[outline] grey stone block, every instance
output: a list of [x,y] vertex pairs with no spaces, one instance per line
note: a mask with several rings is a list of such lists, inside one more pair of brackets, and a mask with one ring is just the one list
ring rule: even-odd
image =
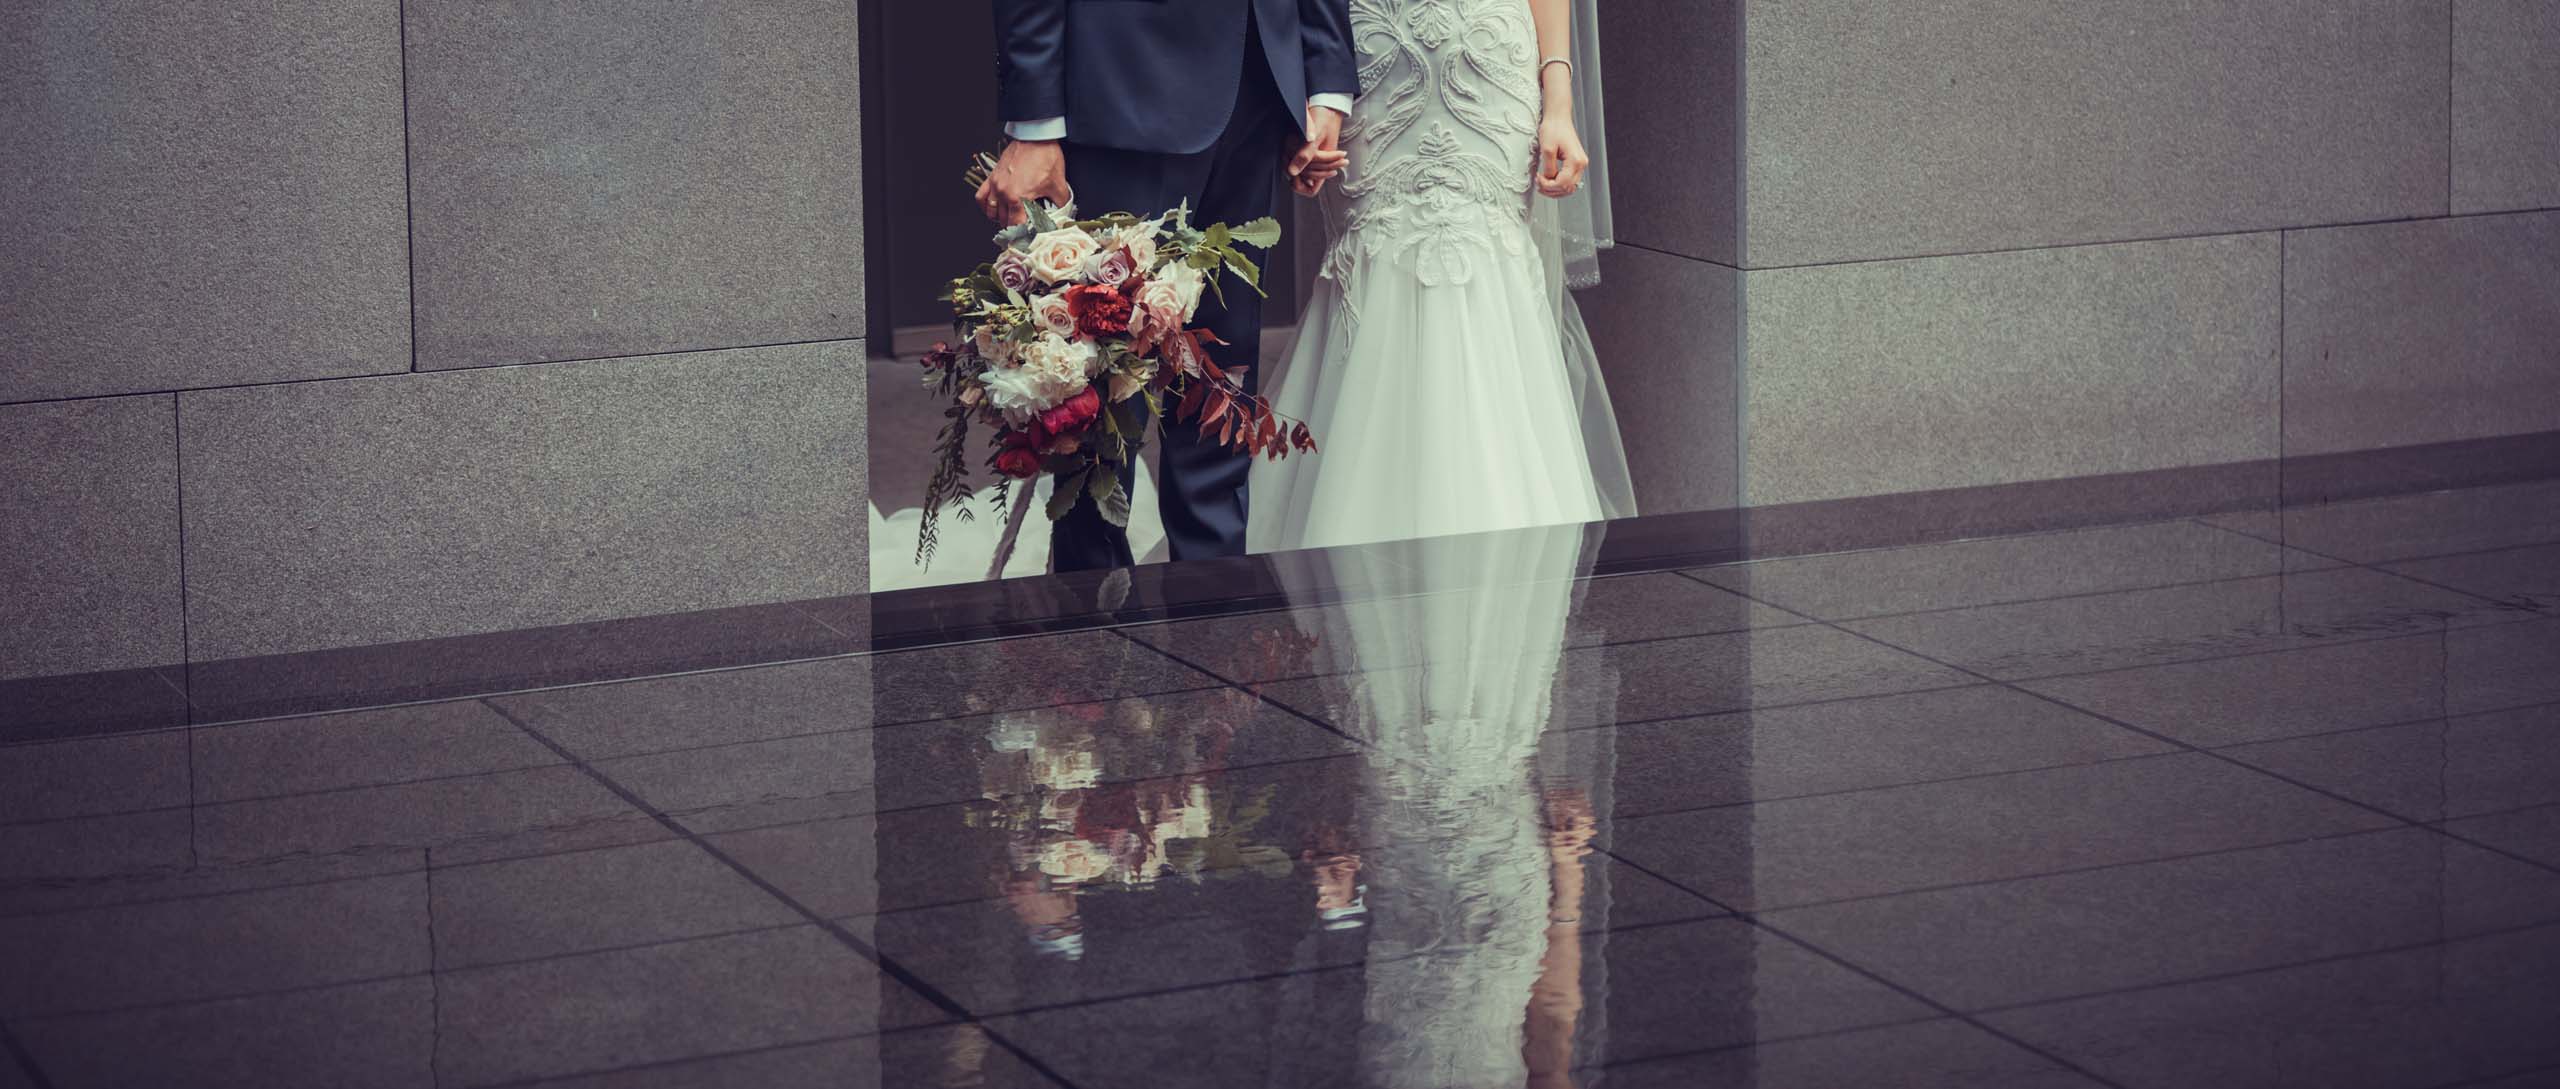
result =
[[1744,285],[1743,496],[1756,505],[2246,461],[2277,455],[2279,241],[2260,234],[1751,272]]
[[2452,210],[2457,213],[2560,207],[2560,89],[2560,5],[2544,0],[2455,0],[2452,100]]
[[185,393],[192,650],[198,660],[254,656],[847,594],[864,585],[866,523],[857,509],[863,405],[858,342]]
[[1618,240],[1735,266],[1740,263],[1743,208],[1741,203],[1742,47],[1742,0],[1617,0],[1602,7],[1600,53],[1604,61],[1607,173]]
[[0,675],[0,679],[81,673],[184,662],[179,550],[176,420],[168,397],[131,397],[0,407],[0,557]]
[[2541,212],[2288,232],[2285,256],[2285,454],[2291,456],[2485,437],[2560,429],[2560,212]]
[[1739,273],[1707,262],[1623,246],[1603,256],[1601,286],[1578,294],[1618,418],[1641,512],[1648,514],[1733,507],[1740,500],[1739,465],[1743,436],[1738,429],[1737,347],[1741,319]]
[[279,0],[254,6],[158,4],[136,9],[50,0],[0,9],[0,255],[0,402],[409,370],[406,224],[398,18],[389,7],[318,0]]
[[859,337],[863,313],[856,14],[851,0],[647,0],[610,4],[483,3],[472,0],[420,0],[406,5],[420,366],[429,369]]
[[2087,0],[1751,0],[1747,9],[1745,174],[1749,223],[1746,268],[2235,231],[2437,214],[2446,210],[2445,5],[2404,0],[2204,0],[2175,4],[2124,4]]

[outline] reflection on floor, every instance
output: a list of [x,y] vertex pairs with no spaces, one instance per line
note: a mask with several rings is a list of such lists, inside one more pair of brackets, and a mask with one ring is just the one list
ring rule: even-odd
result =
[[1351,584],[1398,590],[1366,600],[306,718],[9,746],[0,767],[0,1086],[1039,1086],[1126,1087],[2537,1086],[2560,1084],[2560,484],[2543,482],[2277,512],[1589,578],[1594,526],[1280,558],[1276,574],[1299,601]]

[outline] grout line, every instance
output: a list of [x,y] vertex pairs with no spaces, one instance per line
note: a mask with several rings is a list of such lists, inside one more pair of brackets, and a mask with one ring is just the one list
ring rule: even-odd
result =
[[[2191,752],[2398,822],[2401,827],[2418,827],[2559,874],[2560,867],[2486,843],[2481,843],[2330,789],[2241,760],[2220,749],[2206,748],[2136,725],[2116,717],[2007,682],[1997,680],[1909,648],[1831,624],[1831,626],[1888,649],[1900,651],[1947,668],[1975,676],[2070,711],[2080,713]],[[2441,624],[2436,634],[2440,641],[2456,629]],[[1760,603],[1789,612],[1796,612],[1767,602]],[[1759,600],[1734,591],[1749,600]]]
[[1940,1015],[1958,1020],[2060,1067],[2078,1073],[2096,1083],[2123,1089],[2121,1085],[2075,1062],[2012,1035],[1806,939],[1765,921],[1757,911],[1744,911],[1658,871],[1629,860],[1609,849],[1601,852],[1631,868],[1712,905],[1724,908],[1737,920],[1798,947],[1853,974],[1937,1011]]
[[185,472],[182,395],[174,393],[169,396],[172,412],[174,509],[177,537],[179,618],[181,622],[180,677],[177,687],[182,698],[183,725],[193,721],[195,713],[192,667],[195,658],[191,627],[191,601],[186,541]]
[[134,390],[0,402],[0,408],[28,405],[55,404],[128,397],[239,390],[425,376],[461,375],[476,372],[570,364],[615,363],[717,353],[803,346],[863,343],[862,337],[827,337],[810,339],[757,343],[682,347],[610,355],[565,357],[460,365],[414,370],[394,370],[184,387],[171,390]]
[[0,1055],[5,1055],[22,1073],[33,1089],[55,1089],[54,1084],[33,1055],[18,1038],[5,1020],[0,1020]]
[[[1887,256],[1740,267],[1737,272],[1758,272],[1845,267],[1899,262],[2032,253],[2139,244],[2243,237],[2271,233],[2404,224],[2544,213],[2560,209],[2545,207],[2490,210],[2473,212],[2403,216],[2315,223],[2279,224],[2248,228],[2097,239],[1968,250],[1937,251]],[[1620,240],[1616,243],[1703,263],[1721,264],[1695,255],[1655,249]]]
[[2289,243],[2290,231],[2278,231],[2279,259],[2276,297],[2278,322],[2276,405],[2276,500],[2280,510],[2286,496],[2288,433],[2286,429],[2287,355],[2289,338],[2286,299],[2288,280]]
[[1321,720],[1262,694],[1260,686],[1276,682],[1260,681],[1250,686],[1231,680],[1216,672],[1189,660],[1173,652],[1126,634],[1116,627],[1102,629],[1128,642],[1216,680],[1255,699],[1308,723],[1329,734],[1339,737],[1366,748],[1366,742]]
[[[2038,881],[2154,865],[2188,861],[2394,833],[2418,833],[2421,826],[2385,825],[2341,830],[2307,836],[2109,862],[2088,864],[1995,877],[1912,886],[1882,891],[1784,903],[1754,909],[1765,914],[1779,914],[1920,895]],[[1634,864],[1612,847],[1606,851],[1611,857]]]
[[[2536,542],[2474,550],[2466,552],[2368,562],[2362,562],[2298,547],[2254,533],[2197,519],[2199,523],[2230,533],[2301,552],[2390,578],[2419,584],[2522,614],[2508,623],[2527,622],[2552,616],[2539,608],[2522,607],[2479,593],[2393,569],[2389,566],[2542,547],[2546,547],[2552,542]],[[2492,624],[2466,625],[2461,629],[2446,627],[2447,631],[2496,626]],[[2283,532],[2279,514],[2279,533]]]
[[404,202],[404,238],[407,278],[409,373],[419,371],[417,249],[415,223],[415,186],[412,145],[413,130],[410,114],[410,83],[408,59],[406,0],[397,0],[394,13],[400,61]]
[[442,1040],[441,989],[442,972],[435,907],[433,848],[422,850],[426,936],[429,955],[427,971],[430,994],[430,1081],[432,1086],[441,1087],[443,1082],[441,1067]]
[[904,986],[946,1015],[961,1023],[978,1027],[988,1038],[1030,1068],[1067,1087],[1073,1084],[1028,1050],[999,1033],[986,1029],[982,1021],[961,1003],[845,927],[841,922],[815,911],[760,874],[671,817],[622,784],[591,767],[548,736],[488,701],[481,701],[533,739],[548,748],[635,809],[649,816],[677,837],[699,849],[784,906],[797,913],[858,956],[871,961],[884,976]]
[[2108,990],[1981,1007],[1971,1012],[1984,1015],[2009,1013],[2028,1009],[2269,975],[2310,967],[2428,950],[2558,928],[2560,923],[2548,919],[2538,922],[2524,923],[2467,933],[2451,938],[2414,942],[2318,956],[2302,960],[2178,979],[2137,984]]

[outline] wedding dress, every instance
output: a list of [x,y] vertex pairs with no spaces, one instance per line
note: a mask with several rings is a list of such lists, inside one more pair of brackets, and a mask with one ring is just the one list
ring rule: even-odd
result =
[[[1294,344],[1267,376],[1265,390],[1280,413],[1310,422],[1323,451],[1255,465],[1250,480],[1249,548],[1264,552],[1589,521],[1635,513],[1622,447],[1590,343],[1567,289],[1567,236],[1553,203],[1532,190],[1541,110],[1539,51],[1526,0],[1350,0],[1350,19],[1363,90],[1342,138],[1350,165],[1323,201],[1332,240]],[[1597,68],[1588,27],[1575,36],[1580,65]],[[1593,92],[1580,127],[1596,133]]]
[[[1435,538],[1273,557],[1275,572],[1293,600],[1318,600],[1332,588],[1375,581],[1379,564],[1417,573],[1417,592],[1300,610],[1296,617],[1320,650],[1326,703],[1344,711],[1336,726],[1363,743],[1360,800],[1368,937],[1363,1024],[1354,1042],[1362,1089],[1518,1089],[1530,1076],[1523,1050],[1591,1056],[1603,1052],[1605,1003],[1571,1001],[1572,1013],[1554,1015],[1558,996],[1604,996],[1606,959],[1596,955],[1611,890],[1600,880],[1566,903],[1558,900],[1557,861],[1541,813],[1559,793],[1607,806],[1612,733],[1603,729],[1550,735],[1556,702],[1589,695],[1593,679],[1563,684],[1564,643],[1600,531],[1560,524],[1508,533]],[[1570,977],[1554,977],[1558,942],[1588,946]],[[1576,916],[1592,925],[1557,925]]]

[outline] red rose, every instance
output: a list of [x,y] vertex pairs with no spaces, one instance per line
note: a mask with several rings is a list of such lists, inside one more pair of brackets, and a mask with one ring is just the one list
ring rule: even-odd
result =
[[1098,391],[1089,385],[1083,390],[1054,407],[1042,413],[1038,422],[1039,428],[1052,435],[1066,435],[1092,422],[1099,415],[1102,403]]
[[1002,437],[1003,447],[996,457],[994,467],[1000,474],[1017,479],[1029,479],[1041,471],[1040,457],[1031,445],[1037,440],[1033,435],[1019,431],[1008,431]]
[[1079,333],[1088,338],[1097,338],[1126,335],[1129,331],[1132,309],[1131,301],[1115,289],[1090,285],[1081,285],[1067,290],[1067,302]]

